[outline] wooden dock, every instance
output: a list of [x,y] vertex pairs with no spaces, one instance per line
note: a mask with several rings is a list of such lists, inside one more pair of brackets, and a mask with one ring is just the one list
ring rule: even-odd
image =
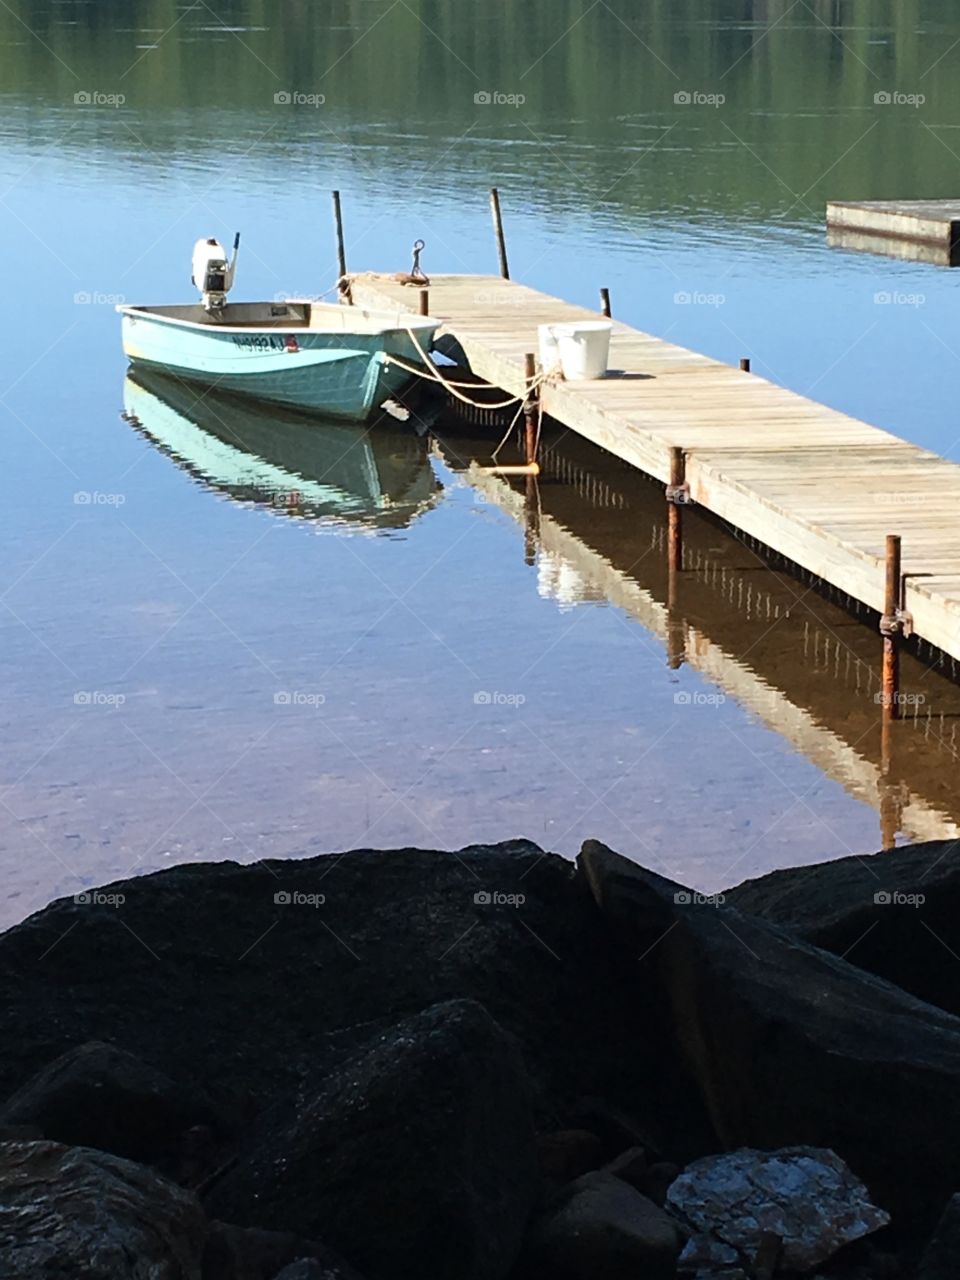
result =
[[[765,380],[614,321],[609,376],[592,382],[549,381],[542,389],[542,410],[554,419],[659,481],[670,481],[671,450],[683,449],[689,496],[694,502],[879,614],[885,614],[885,539],[890,533],[902,536],[902,609],[911,632],[954,658],[960,657],[960,465]],[[496,276],[434,276],[429,285],[429,308],[460,347],[475,375],[515,395],[526,392],[525,353],[536,351],[538,324],[597,318],[596,313]],[[419,309],[419,291],[382,276],[352,275],[352,296],[357,305]]]
[[939,265],[954,266],[960,264],[960,200],[873,201],[863,202],[830,201],[827,207],[827,224],[830,243],[838,247],[883,253]]

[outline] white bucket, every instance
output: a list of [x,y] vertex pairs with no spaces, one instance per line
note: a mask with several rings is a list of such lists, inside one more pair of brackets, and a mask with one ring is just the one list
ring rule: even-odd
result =
[[542,325],[538,327],[541,366],[546,373],[559,369],[566,380],[584,380],[601,378],[607,373],[612,323],[605,321],[584,321]]

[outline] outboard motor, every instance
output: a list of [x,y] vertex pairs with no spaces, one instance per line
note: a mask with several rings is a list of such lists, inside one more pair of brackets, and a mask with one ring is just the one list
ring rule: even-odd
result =
[[203,307],[209,313],[218,313],[225,307],[227,295],[233,284],[241,234],[236,233],[232,257],[228,265],[225,251],[217,239],[198,240],[194,247],[192,263],[192,281],[201,294]]

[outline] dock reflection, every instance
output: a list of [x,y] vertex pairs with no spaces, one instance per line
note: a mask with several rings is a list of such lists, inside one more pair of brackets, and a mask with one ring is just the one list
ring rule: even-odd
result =
[[879,701],[880,640],[874,619],[855,617],[788,570],[776,568],[732,532],[694,508],[684,515],[684,571],[670,573],[666,553],[666,512],[662,490],[610,456],[565,432],[544,438],[536,496],[464,459],[489,457],[489,443],[457,436],[451,443],[437,442],[439,455],[487,499],[511,515],[523,527],[527,559],[535,550],[540,591],[567,606],[604,600],[630,615],[664,644],[667,666],[690,665],[879,815],[880,847],[890,847],[900,838],[915,840],[953,837],[960,834],[960,800],[956,789],[960,692],[947,658],[945,668],[930,669],[926,653],[903,655],[903,720],[883,726]]

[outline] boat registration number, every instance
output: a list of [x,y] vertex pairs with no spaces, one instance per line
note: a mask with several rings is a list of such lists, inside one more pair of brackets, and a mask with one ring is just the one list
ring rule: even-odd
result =
[[287,345],[283,337],[264,335],[240,335],[234,334],[232,338],[235,346],[243,350],[262,352],[268,352],[273,351],[282,352],[287,349]]

